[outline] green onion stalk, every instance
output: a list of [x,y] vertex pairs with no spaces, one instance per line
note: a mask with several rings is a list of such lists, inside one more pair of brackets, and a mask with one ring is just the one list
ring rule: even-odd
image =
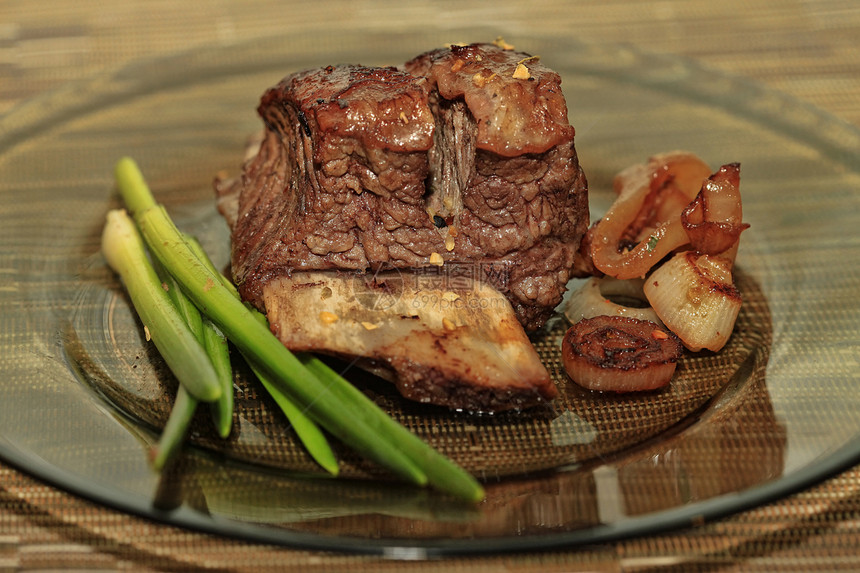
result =
[[102,251],[108,264],[120,277],[143,324],[147,336],[154,344],[182,386],[195,398],[202,401],[215,401],[220,395],[222,390],[215,370],[203,346],[170,299],[147,256],[144,244],[133,221],[124,211],[116,210],[108,213],[107,220],[102,236]]
[[[339,466],[334,453],[323,432],[289,396],[282,392],[276,384],[270,381],[264,371],[243,355],[252,370],[288,420],[300,441],[308,452],[320,466],[333,475],[337,475],[339,471]],[[200,244],[192,237],[185,235],[185,239],[200,261],[214,274],[219,277],[223,286],[233,294],[235,298],[239,299],[239,295],[235,288],[226,277],[219,273]],[[265,316],[254,309],[248,308],[256,319],[268,328],[268,322]]]
[[484,492],[477,480],[392,419],[373,402],[317,358],[306,355],[294,356],[236,295],[235,289],[226,287],[223,277],[200,259],[181,232],[177,229],[163,207],[150,203],[151,194],[135,163],[126,157],[117,164],[117,179],[124,201],[135,214],[135,219],[147,246],[202,314],[213,322],[267,380],[332,435],[362,455],[380,464],[404,480],[417,485],[431,485],[439,490],[472,502],[483,500]]
[[[199,312],[197,308],[185,295],[170,273],[155,258],[153,265],[163,288],[190,329],[204,347],[221,382],[222,392],[218,399],[210,404],[213,420],[220,437],[228,437],[232,425],[233,405],[232,371],[226,338],[217,326]],[[264,379],[264,373],[252,365],[253,369],[289,421],[297,436],[308,452],[322,468],[336,476],[339,471],[337,460],[324,434],[315,423],[272,383]],[[173,408],[156,446],[151,454],[153,467],[160,470],[180,448],[199,402],[180,385]],[[117,164],[116,176],[120,189],[135,189],[134,193],[124,195],[125,203],[134,214],[155,206],[156,202],[140,171],[132,160],[124,158]],[[184,235],[185,240],[196,255],[212,272],[220,277],[225,286],[232,289],[238,299],[238,294],[228,280],[219,273],[197,240],[189,235]],[[266,325],[265,317],[258,313]]]

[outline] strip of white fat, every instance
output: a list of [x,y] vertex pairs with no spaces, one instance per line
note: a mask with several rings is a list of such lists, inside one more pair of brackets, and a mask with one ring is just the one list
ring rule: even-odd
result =
[[550,378],[506,298],[492,287],[466,277],[445,277],[438,274],[405,273],[396,271],[385,273],[296,272],[268,283],[264,289],[264,299],[269,320],[279,339],[291,350],[320,352],[339,356],[369,358],[388,366],[396,378],[398,367],[405,365],[430,370],[459,384],[472,384],[501,390],[538,389],[540,394],[551,397],[555,392]]

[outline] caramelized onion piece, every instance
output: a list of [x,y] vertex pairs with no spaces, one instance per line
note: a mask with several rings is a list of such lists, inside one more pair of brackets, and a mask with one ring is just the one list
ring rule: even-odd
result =
[[685,152],[672,152],[652,157],[647,164],[633,166],[621,172],[616,178],[614,184],[619,196],[606,214],[590,231],[591,255],[594,267],[604,274],[621,279],[642,277],[659,261],[674,250],[688,243],[690,239],[680,220],[680,212],[698,193],[711,171],[707,164],[693,154]]
[[562,357],[565,370],[577,384],[591,390],[622,392],[650,390],[664,386],[670,381],[682,351],[682,345],[676,336],[653,322],[625,317],[598,316],[580,321],[572,326],[566,333],[562,342]]
[[659,318],[650,306],[643,292],[644,279],[637,279],[621,280],[610,277],[596,278],[592,277],[571,294],[564,307],[564,314],[573,324],[584,318],[591,318],[597,316],[625,316],[660,323]]
[[720,350],[730,337],[741,306],[741,296],[732,279],[732,260],[722,256],[713,256],[689,251],[679,253],[662,265],[650,275],[644,286],[644,293],[663,323],[677,335],[686,347],[693,351],[708,349],[714,351]]
[[738,242],[740,233],[750,226],[743,223],[742,204],[739,187],[739,173],[740,167],[737,162],[723,166],[707,180],[696,197],[681,213],[681,222],[689,238],[691,247],[698,252],[710,255],[714,255],[724,252]]

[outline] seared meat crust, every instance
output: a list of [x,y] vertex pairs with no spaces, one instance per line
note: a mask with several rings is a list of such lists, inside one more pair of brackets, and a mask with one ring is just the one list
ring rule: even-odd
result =
[[560,87],[561,77],[543,65],[539,58],[525,53],[502,49],[492,44],[472,44],[434,50],[421,55],[406,63],[404,68],[415,76],[427,77],[443,99],[449,101],[464,100],[477,124],[476,147],[506,157],[545,152],[552,147],[573,140],[575,130],[569,123],[567,106]]
[[422,198],[428,173],[427,151],[432,144],[433,120],[427,103],[426,84],[403,71],[355,66],[332,66],[291,76],[264,94],[258,110],[267,128],[258,153],[246,163],[239,185],[222,191],[239,193],[238,212],[233,229],[232,271],[243,296],[262,309],[262,287],[266,281],[295,269],[335,269],[362,270],[387,261],[398,267],[423,266],[433,249],[442,246],[437,233],[427,216]]
[[[528,55],[484,44],[435,50],[406,63],[405,69],[332,66],[291,75],[263,95],[258,110],[266,126],[259,152],[246,162],[240,181],[216,186],[226,206],[226,195],[239,194],[233,228],[232,272],[242,295],[263,310],[263,287],[268,281],[296,270],[436,269],[443,262],[446,273],[465,273],[488,283],[507,296],[525,329],[540,328],[561,300],[580,240],[588,225],[587,184],[576,155],[559,76]],[[514,75],[520,65],[527,67],[528,78]]]

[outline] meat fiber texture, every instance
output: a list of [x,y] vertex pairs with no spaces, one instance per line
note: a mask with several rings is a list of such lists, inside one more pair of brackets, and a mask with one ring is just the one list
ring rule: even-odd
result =
[[587,184],[574,147],[574,129],[569,123],[559,75],[542,65],[539,59],[488,43],[438,49],[417,57],[399,68],[338,65],[291,74],[262,96],[258,111],[265,125],[258,152],[247,159],[240,179],[216,185],[223,204],[232,203],[232,275],[243,297],[262,309],[265,283],[296,271],[336,270],[351,273],[391,269],[467,275],[492,286],[508,298],[521,324],[528,330],[540,329],[561,301],[588,218]]

